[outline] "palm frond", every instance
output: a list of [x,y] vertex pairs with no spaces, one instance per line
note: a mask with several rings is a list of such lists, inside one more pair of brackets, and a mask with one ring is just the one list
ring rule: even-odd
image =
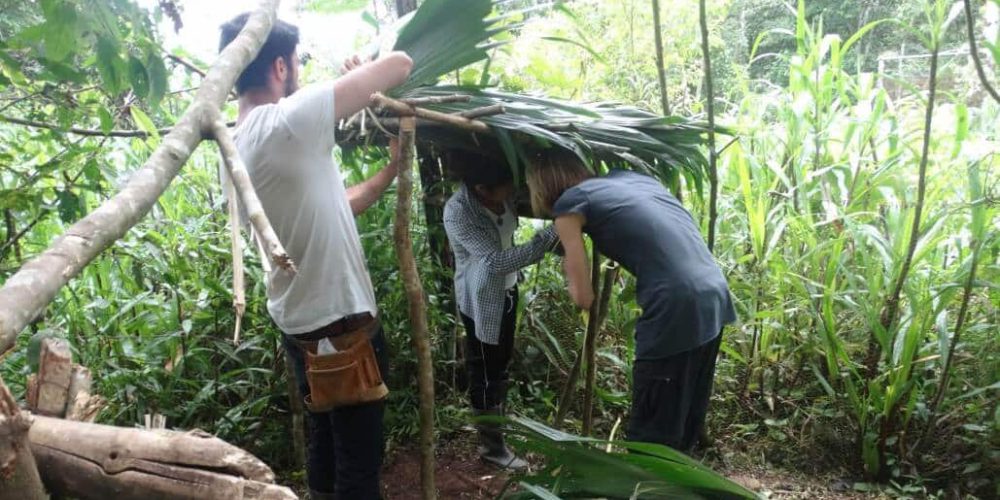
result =
[[563,498],[587,497],[628,498],[757,499],[756,494],[729,480],[687,456],[668,447],[644,443],[614,442],[610,444],[627,449],[627,453],[607,452],[603,449],[609,442],[574,435],[553,429],[529,419],[516,417],[502,420],[508,423],[512,446],[544,455],[547,460],[543,470],[520,478],[521,483],[538,487],[529,489],[513,498],[534,498],[541,491]]
[[497,20],[486,19],[493,10],[493,0],[425,0],[409,21],[399,32],[394,49],[405,51],[413,60],[413,70],[407,82],[393,91],[391,95],[401,95],[416,87],[434,84],[440,77],[460,68],[487,58],[486,42],[499,31],[496,26]]
[[[682,117],[665,117],[628,105],[617,103],[578,103],[531,94],[514,94],[491,88],[436,84],[439,78],[460,68],[488,58],[487,49],[497,43],[490,39],[497,34],[516,28],[518,21],[539,7],[517,11],[502,6],[502,0],[426,0],[400,30],[394,49],[407,51],[415,63],[409,81],[391,93],[394,98],[414,98],[459,95],[469,97],[468,101],[426,105],[428,109],[448,113],[459,113],[498,104],[504,105],[505,113],[477,118],[495,131],[491,137],[474,136],[465,131],[440,127],[421,127],[417,141],[436,144],[441,149],[468,149],[505,158],[518,181],[522,178],[527,159],[540,151],[555,147],[572,151],[591,167],[630,168],[655,176],[667,184],[681,174],[688,178],[700,193],[707,166],[704,147],[707,124]],[[341,143],[356,142],[366,136],[365,131],[353,134],[349,131],[341,136]]]

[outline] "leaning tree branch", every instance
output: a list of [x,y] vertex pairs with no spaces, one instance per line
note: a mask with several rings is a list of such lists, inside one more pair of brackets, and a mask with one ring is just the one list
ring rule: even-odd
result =
[[266,215],[253,187],[248,173],[240,158],[234,140],[221,117],[213,122],[211,132],[219,146],[227,170],[242,204],[272,263],[292,273],[296,272],[294,263],[281,244]]
[[1000,94],[990,83],[985,71],[984,65],[978,52],[976,39],[974,29],[974,21],[971,4],[971,0],[964,0],[964,6],[966,15],[967,33],[969,41],[969,45],[970,55],[972,56],[977,73],[983,86],[993,99],[1000,103]]
[[39,316],[63,286],[103,251],[119,239],[146,215],[209,131],[238,76],[260,50],[276,17],[278,0],[262,0],[260,8],[250,16],[246,25],[234,41],[225,48],[205,78],[194,100],[172,130],[164,138],[142,168],[134,173],[120,192],[72,226],[43,253],[27,263],[0,288],[0,353],[7,351],[14,345],[17,335],[35,318]]

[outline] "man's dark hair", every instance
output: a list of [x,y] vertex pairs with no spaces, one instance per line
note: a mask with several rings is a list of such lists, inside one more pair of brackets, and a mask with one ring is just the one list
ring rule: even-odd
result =
[[453,177],[467,185],[470,189],[474,189],[477,185],[482,185],[490,189],[495,188],[513,181],[513,177],[510,167],[506,161],[483,154],[464,150],[453,150],[448,155],[448,170]]
[[[240,76],[236,83],[237,94],[242,94],[249,90],[266,86],[268,74],[273,63],[278,58],[284,58],[287,64],[292,65],[291,56],[299,42],[299,29],[294,25],[280,20],[276,20],[266,41],[257,56],[247,67]],[[239,15],[221,26],[221,33],[219,49],[220,52],[233,41],[246,24],[250,13],[248,12]]]

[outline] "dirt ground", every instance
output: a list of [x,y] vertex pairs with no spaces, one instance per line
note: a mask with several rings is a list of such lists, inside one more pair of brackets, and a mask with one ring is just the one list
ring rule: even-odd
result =
[[[769,467],[765,464],[759,464],[752,458],[723,448],[720,454],[708,460],[709,465],[732,480],[770,499],[864,499],[881,498],[873,494],[853,491],[852,483],[837,471],[831,471],[826,475],[811,475]],[[463,432],[439,442],[437,450],[436,486],[441,499],[493,499],[503,491],[508,478],[507,474],[478,460],[475,450],[474,435],[470,432]],[[420,498],[420,457],[417,448],[400,448],[390,452],[383,470],[383,495],[386,500],[407,500]],[[718,456],[728,456],[724,460]]]
[[[446,441],[439,442],[436,451],[436,469],[435,480],[439,499],[494,499],[502,492],[507,481],[507,475],[497,468],[480,461],[476,455],[476,448],[471,432],[464,432]],[[420,500],[420,457],[419,450],[415,448],[402,448],[391,452],[383,469],[382,479],[383,497],[387,500]]]

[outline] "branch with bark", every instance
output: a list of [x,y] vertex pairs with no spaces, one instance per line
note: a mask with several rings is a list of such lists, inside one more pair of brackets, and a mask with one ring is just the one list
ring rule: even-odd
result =
[[203,139],[206,132],[211,131],[219,110],[243,69],[253,60],[263,44],[275,19],[278,0],[263,0],[261,7],[250,16],[245,27],[231,44],[225,48],[206,76],[193,102],[140,170],[135,172],[119,193],[69,228],[43,253],[21,267],[0,289],[0,354],[13,346],[17,335],[46,308],[61,288],[85,266],[120,238],[146,215]]
[[427,500],[436,499],[434,472],[435,467],[434,446],[434,398],[433,369],[423,289],[414,254],[410,231],[413,182],[412,177],[415,137],[415,119],[411,116],[403,116],[400,120],[400,139],[401,157],[398,170],[396,219],[394,227],[394,242],[409,306],[409,317],[412,330],[411,340],[417,355],[418,369],[422,499]]
[[268,256],[272,263],[291,273],[297,272],[294,263],[283,247],[272,227],[256,194],[248,173],[239,155],[231,134],[222,119],[213,120],[211,131],[213,136],[217,142],[230,178],[251,223],[260,239]]

